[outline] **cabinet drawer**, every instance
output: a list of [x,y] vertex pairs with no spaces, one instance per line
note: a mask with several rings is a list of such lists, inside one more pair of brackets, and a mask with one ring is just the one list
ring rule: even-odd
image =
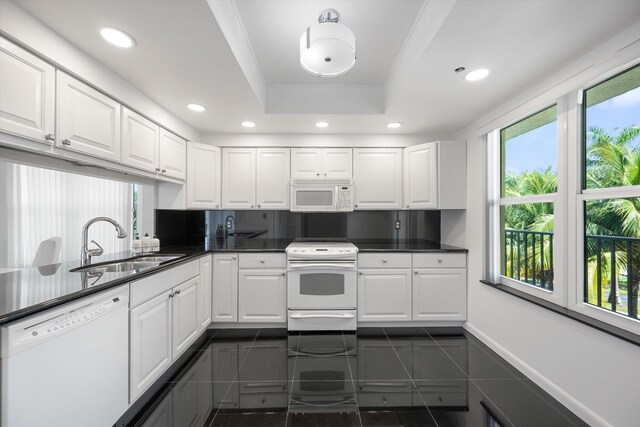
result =
[[426,253],[424,254],[413,254],[413,268],[466,268],[466,254],[462,253]]
[[358,268],[411,268],[411,254],[407,253],[365,253],[358,255]]
[[176,286],[194,277],[199,275],[199,259],[185,264],[179,265],[157,274],[152,275],[131,283],[130,292],[130,307],[132,308]]
[[254,254],[239,254],[239,269],[256,268],[286,268],[286,255],[278,253],[258,253]]

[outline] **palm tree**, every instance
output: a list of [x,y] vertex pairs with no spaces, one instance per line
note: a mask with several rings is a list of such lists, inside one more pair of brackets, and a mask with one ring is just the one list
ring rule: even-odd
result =
[[[616,137],[609,136],[600,128],[590,128],[587,134],[586,168],[586,188],[604,188],[640,185],[640,148],[632,144],[640,134],[640,128],[636,126],[625,127]],[[586,235],[617,236],[640,238],[640,198],[610,199],[589,202],[586,211]],[[637,318],[638,289],[640,281],[640,244],[627,243],[627,250],[616,250],[616,258],[612,257],[614,241],[612,240],[612,249],[605,258],[604,263],[610,270],[612,264],[616,266],[615,277],[617,277],[620,270],[631,266],[627,280],[627,289],[630,306],[629,316]],[[587,238],[587,257],[589,264],[596,263],[600,252],[595,243]],[[619,301],[618,280],[611,284],[608,302],[612,304]],[[627,259],[627,251],[632,259]],[[590,280],[594,284],[594,275]],[[593,295],[589,297],[590,303]]]

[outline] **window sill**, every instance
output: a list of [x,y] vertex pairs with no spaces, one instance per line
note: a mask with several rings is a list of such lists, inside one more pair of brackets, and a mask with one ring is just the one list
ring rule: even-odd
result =
[[640,346],[640,335],[633,333],[569,309],[528,294],[521,291],[502,284],[498,284],[484,280],[480,280],[481,283],[510,294],[546,309],[579,322],[586,325],[633,344]]

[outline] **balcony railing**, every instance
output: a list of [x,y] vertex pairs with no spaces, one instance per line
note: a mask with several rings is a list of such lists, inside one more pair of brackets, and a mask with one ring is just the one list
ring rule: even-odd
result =
[[[584,288],[585,302],[637,319],[638,315],[638,290],[640,279],[640,238],[609,236],[585,235],[585,264],[584,268],[585,280]],[[505,229],[503,252],[503,275],[546,290],[553,290],[553,233],[523,230]]]

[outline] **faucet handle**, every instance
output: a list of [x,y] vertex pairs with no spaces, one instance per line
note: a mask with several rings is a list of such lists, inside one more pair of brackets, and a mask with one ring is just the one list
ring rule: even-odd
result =
[[93,256],[99,256],[103,254],[104,250],[95,240],[91,240],[91,242],[95,244],[98,248],[96,249],[91,249],[87,251]]

